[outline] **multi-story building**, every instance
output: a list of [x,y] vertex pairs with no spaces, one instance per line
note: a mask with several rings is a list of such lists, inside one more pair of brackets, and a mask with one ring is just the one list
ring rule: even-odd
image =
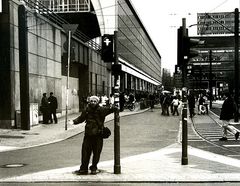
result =
[[197,34],[200,35],[215,35],[222,34],[220,35],[230,34],[234,32],[234,12],[217,12],[213,13],[197,13]]
[[[104,63],[101,59],[101,36],[104,34],[112,34],[118,30],[118,52],[119,56],[118,60],[121,66],[120,90],[127,92],[133,91],[137,94],[155,91],[155,88],[161,84],[161,57],[138,15],[134,8],[129,0],[46,0],[10,0],[8,1],[3,1],[2,13],[0,13],[0,81],[1,85],[0,94],[0,128],[11,128],[16,127],[17,113],[21,113],[21,123],[20,127],[23,129],[29,129],[31,124],[29,120],[30,108],[30,104],[33,103],[39,108],[41,101],[42,93],[47,93],[54,92],[59,102],[59,106],[58,110],[59,115],[64,115],[66,111],[66,105],[68,103],[69,113],[79,112],[84,106],[86,97],[90,94],[102,95],[103,94],[109,95],[112,91],[113,83],[113,78],[111,70],[111,63]],[[72,24],[78,24],[77,30],[73,32],[71,43],[71,61],[68,67],[67,52],[68,47],[66,26],[70,26]],[[66,72],[69,67],[69,79]],[[69,87],[67,90],[67,78],[69,82]]]
[[234,82],[234,78],[233,74],[235,74],[234,61],[234,31],[235,17],[234,12],[217,12],[213,13],[197,13],[197,34],[200,36],[194,37],[205,41],[204,46],[198,46],[196,49],[200,51],[199,56],[192,59],[190,62],[193,73],[189,74],[190,82],[190,88],[199,89],[204,89],[208,91],[212,88],[213,95],[218,96],[222,94],[224,89],[231,91],[233,91],[235,86]]

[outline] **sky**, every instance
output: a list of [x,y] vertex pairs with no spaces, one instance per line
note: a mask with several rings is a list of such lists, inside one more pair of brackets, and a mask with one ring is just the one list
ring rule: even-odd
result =
[[196,36],[197,29],[196,25],[189,28],[187,26],[197,23],[197,13],[229,12],[234,12],[235,8],[239,8],[240,4],[240,0],[166,0],[168,1],[160,0],[131,0],[132,4],[156,47],[161,55],[162,64],[162,68],[169,69],[173,74],[177,60],[177,30],[182,24],[182,18],[186,18],[186,27],[188,28],[189,36]]

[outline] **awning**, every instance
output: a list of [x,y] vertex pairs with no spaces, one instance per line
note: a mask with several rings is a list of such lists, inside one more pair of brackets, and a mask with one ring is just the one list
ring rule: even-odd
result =
[[146,81],[150,83],[159,86],[157,85],[161,85],[161,82],[157,80],[154,78],[153,78],[144,72],[138,69],[123,59],[119,57],[118,59],[119,63],[120,65],[121,63],[122,71],[123,71],[134,76]]

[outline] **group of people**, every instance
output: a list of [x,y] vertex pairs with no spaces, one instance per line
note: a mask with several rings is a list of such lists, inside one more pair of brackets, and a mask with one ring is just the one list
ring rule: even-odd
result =
[[[54,95],[53,97],[53,92],[50,92],[50,96],[48,98],[46,93],[43,93],[43,98],[42,96],[40,110],[42,112],[43,118],[43,124],[48,124],[50,123],[48,122],[53,123],[53,119],[54,119],[55,124],[59,123],[58,122],[56,114],[56,109],[57,111],[58,105],[57,99]],[[52,117],[53,115],[53,118]]]
[[178,95],[174,95],[174,96],[167,93],[165,94],[161,94],[160,97],[160,102],[162,110],[162,113],[160,114],[168,116],[170,115],[169,112],[169,106],[170,108],[172,116],[173,114],[174,116],[176,112],[177,115],[179,115],[178,108],[180,104],[180,97]]

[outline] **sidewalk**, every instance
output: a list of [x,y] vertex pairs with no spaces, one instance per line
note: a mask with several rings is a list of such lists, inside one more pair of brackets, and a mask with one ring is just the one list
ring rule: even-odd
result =
[[[1,179],[0,182],[224,182],[231,181],[240,182],[240,160],[208,152],[188,146],[188,165],[181,165],[181,161],[182,145],[178,142],[162,149],[155,151],[128,157],[121,159],[121,174],[114,174],[113,171],[114,164],[113,160],[109,161],[100,162],[98,166],[101,172],[96,175],[89,175],[79,176],[71,173],[79,168],[79,165],[63,168],[34,173],[16,177]],[[64,129],[64,123],[60,122],[58,125],[41,126],[35,127],[28,133],[39,133],[33,137],[42,138],[49,136],[45,133],[51,134],[53,140],[58,141],[80,132],[84,129],[84,125],[70,126],[66,133]],[[16,148],[27,147],[38,144],[32,139],[31,135],[25,135],[25,145],[17,143],[14,144]],[[120,112],[120,116],[139,113],[139,112],[126,112]],[[43,139],[40,144],[47,143],[47,141],[51,139],[49,137],[44,141]],[[113,119],[113,115],[109,115],[106,121]],[[23,131],[19,131],[18,135],[23,135]],[[141,110],[140,112],[143,112],[147,110]],[[28,144],[27,141],[32,143]]]
[[[85,123],[82,123],[78,125],[67,125],[67,130],[65,130],[65,117],[60,117],[58,120],[58,124],[39,124],[35,126],[33,126],[30,130],[12,129],[0,129],[0,152],[19,149],[26,148],[43,145],[51,143],[54,143],[71,137],[80,133],[84,131]],[[136,111],[132,111],[126,110],[124,112],[120,112],[120,116],[123,116],[135,114],[139,113],[144,112],[149,109],[140,110],[137,106],[135,110]],[[112,113],[106,117],[105,122],[107,122],[114,119],[114,114]],[[72,114],[68,116],[68,119],[74,119],[80,115],[82,113],[78,113],[76,114]]]

